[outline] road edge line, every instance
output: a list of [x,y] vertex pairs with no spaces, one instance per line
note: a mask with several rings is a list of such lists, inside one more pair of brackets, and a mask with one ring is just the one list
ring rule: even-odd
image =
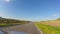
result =
[[34,24],[36,27],[41,33],[42,34],[43,34],[43,33],[36,24]]

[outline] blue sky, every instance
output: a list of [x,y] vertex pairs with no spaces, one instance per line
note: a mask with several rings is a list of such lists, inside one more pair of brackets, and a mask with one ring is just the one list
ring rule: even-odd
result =
[[0,0],[0,16],[7,18],[11,18],[16,19],[24,20],[37,21],[51,19],[55,19],[60,17],[60,0]]

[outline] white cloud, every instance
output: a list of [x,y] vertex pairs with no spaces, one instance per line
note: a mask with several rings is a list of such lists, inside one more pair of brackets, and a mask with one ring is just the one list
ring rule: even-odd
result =
[[51,16],[58,16],[58,14],[54,14]]
[[4,1],[9,3],[11,0],[4,0]]

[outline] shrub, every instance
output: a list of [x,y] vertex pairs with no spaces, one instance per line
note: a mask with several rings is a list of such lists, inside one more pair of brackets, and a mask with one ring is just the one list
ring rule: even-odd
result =
[[59,20],[60,20],[60,18],[56,19]]

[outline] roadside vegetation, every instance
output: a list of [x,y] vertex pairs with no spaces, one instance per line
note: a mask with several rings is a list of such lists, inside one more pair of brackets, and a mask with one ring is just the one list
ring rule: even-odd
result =
[[43,33],[44,34],[60,34],[60,18],[59,18],[55,20],[49,20],[45,21],[37,22],[35,24]]
[[0,17],[0,27],[11,26],[16,25],[20,25],[25,24],[31,22],[29,21],[25,21],[21,20],[9,19]]
[[37,23],[36,22],[36,26],[38,26],[38,27],[43,33],[44,34],[60,34],[60,27],[56,27],[43,24]]

